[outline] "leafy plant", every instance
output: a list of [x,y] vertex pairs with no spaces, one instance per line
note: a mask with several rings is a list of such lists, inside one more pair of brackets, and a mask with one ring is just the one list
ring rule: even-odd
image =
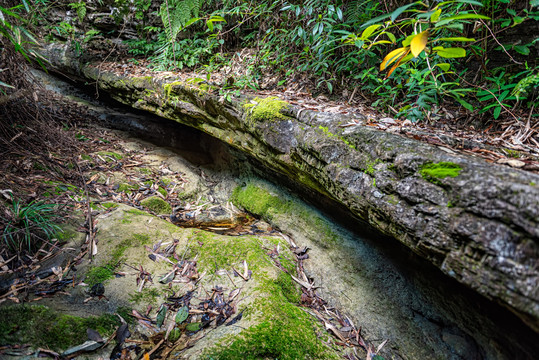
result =
[[87,12],[86,3],[81,1],[80,2],[76,2],[68,4],[70,7],[76,11],[78,20],[82,24]]
[[12,197],[12,207],[4,229],[2,235],[3,242],[13,251],[17,253],[26,250],[30,252],[35,249],[35,244],[41,241],[52,239],[57,233],[61,232],[60,227],[54,223],[56,205],[33,201],[25,206],[20,201]]

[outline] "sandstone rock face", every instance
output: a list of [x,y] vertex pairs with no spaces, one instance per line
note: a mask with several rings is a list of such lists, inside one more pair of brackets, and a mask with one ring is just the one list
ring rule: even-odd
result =
[[537,268],[539,256],[539,175],[489,163],[481,159],[444,152],[436,147],[397,135],[359,126],[344,128],[338,126],[350,120],[345,116],[301,110],[290,106],[277,114],[269,114],[265,120],[253,120],[251,107],[245,107],[246,99],[228,103],[201,89],[171,79],[155,80],[150,77],[124,77],[83,65],[68,54],[63,46],[53,45],[43,51],[54,67],[88,81],[96,81],[99,88],[120,102],[199,129],[249,154],[270,168],[344,205],[351,213],[385,234],[393,237],[458,281],[513,311],[533,329],[539,332],[539,293]]

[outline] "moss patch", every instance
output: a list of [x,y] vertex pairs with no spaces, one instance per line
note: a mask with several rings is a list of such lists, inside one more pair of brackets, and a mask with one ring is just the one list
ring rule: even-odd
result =
[[161,295],[158,289],[156,288],[146,288],[141,291],[142,292],[137,292],[130,294],[129,295],[129,301],[135,303],[155,303],[157,300]]
[[305,224],[305,226],[311,227],[316,233],[320,234],[320,241],[328,243],[336,243],[340,236],[333,230],[329,222],[305,206],[279,196],[273,195],[266,190],[260,188],[251,184],[244,187],[237,187],[234,191],[231,200],[234,204],[245,209],[250,212],[261,216],[272,222],[273,219],[280,215],[292,214]]
[[441,182],[437,179],[443,179],[449,177],[457,177],[462,169],[459,165],[451,162],[441,162],[439,163],[428,163],[422,166],[420,170],[420,173],[423,178],[428,181],[436,184],[441,185]]
[[127,193],[133,190],[137,189],[137,187],[133,185],[131,185],[127,183],[120,183],[117,189],[118,192],[125,192]]
[[99,267],[94,267],[89,270],[86,276],[85,281],[90,287],[98,283],[102,283],[109,279],[114,277],[114,273],[111,266],[97,266]]
[[286,102],[274,96],[272,96],[265,98],[260,98],[256,97],[254,100],[257,104],[248,103],[244,105],[244,109],[249,111],[249,118],[253,121],[276,120],[284,120],[288,117],[281,113],[282,110],[288,108],[290,105]]
[[[195,230],[191,239],[194,244],[202,244],[192,248],[189,255],[190,258],[198,257],[198,263],[199,271],[214,271],[223,268],[229,268],[234,265],[239,271],[242,260],[245,260],[249,264],[249,269],[255,273],[268,264],[263,259],[267,257],[266,252],[263,247],[272,248],[278,244],[281,240],[277,238],[269,237],[259,237],[251,236],[233,237],[218,235],[207,231],[199,230]],[[281,263],[288,271],[295,271],[295,264],[291,261],[285,258],[280,258]]]
[[105,208],[106,209],[113,209],[118,207],[118,204],[113,202],[103,202],[105,203],[101,203],[101,206]]
[[264,321],[242,332],[233,339],[226,339],[212,349],[208,350],[203,358],[208,359],[334,359],[341,358],[320,340],[320,336],[327,336],[313,317],[290,302],[286,294],[280,277],[276,280],[268,280],[261,288],[266,296],[259,296],[250,309],[250,316],[255,316],[259,313],[268,315]]
[[172,209],[170,204],[169,204],[161,198],[157,196],[152,196],[141,201],[141,205],[147,208],[155,213],[160,215],[163,214],[168,214],[172,213]]
[[125,251],[130,247],[134,246],[147,244],[150,243],[150,239],[148,235],[142,234],[133,234],[132,237],[123,241],[116,247],[114,249],[111,253],[111,260],[109,263],[110,266],[115,267],[120,261],[124,255]]
[[120,323],[117,317],[108,314],[97,317],[82,318],[68,315],[59,314],[45,307],[41,306],[14,305],[0,308],[0,344],[29,344],[35,347],[44,347],[57,351],[64,350],[72,346],[80,344],[87,340],[87,329],[91,328],[97,331],[103,336],[110,335]]

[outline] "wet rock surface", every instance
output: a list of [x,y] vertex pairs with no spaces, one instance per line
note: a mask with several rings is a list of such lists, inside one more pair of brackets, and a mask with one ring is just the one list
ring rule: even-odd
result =
[[[417,254],[428,260],[449,276],[515,312],[533,329],[539,330],[539,293],[537,268],[539,253],[539,175],[489,163],[472,157],[450,154],[430,145],[396,135],[358,126],[342,129],[339,125],[347,121],[346,117],[290,108],[282,113],[289,118],[278,116],[261,121],[251,121],[240,100],[232,103],[221,102],[219,98],[193,86],[175,82],[175,78],[159,79],[118,76],[110,72],[103,72],[92,66],[84,66],[68,54],[64,46],[52,45],[44,52],[55,66],[88,81],[96,81],[100,89],[120,102],[199,129],[251,155],[268,167],[344,205],[354,214],[378,230],[397,239]],[[442,173],[431,175],[423,171],[428,164],[458,166],[459,173],[447,176]]]

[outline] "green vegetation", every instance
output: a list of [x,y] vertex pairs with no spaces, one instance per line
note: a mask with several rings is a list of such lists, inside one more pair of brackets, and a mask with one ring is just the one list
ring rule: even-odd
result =
[[145,288],[140,292],[136,292],[129,294],[129,301],[135,303],[154,304],[161,296],[161,295],[158,289],[154,287],[150,288]]
[[320,236],[319,240],[323,243],[334,243],[338,241],[339,235],[334,231],[329,222],[313,211],[305,206],[294,202],[292,200],[273,195],[266,190],[252,184],[248,184],[244,187],[238,187],[234,190],[231,201],[238,206],[242,207],[251,213],[259,215],[271,222],[280,216],[286,216],[286,214],[294,214],[300,221],[304,222],[306,228],[313,228]]
[[288,103],[276,97],[271,96],[266,98],[256,98],[252,101],[257,104],[249,103],[245,104],[244,107],[249,112],[249,118],[253,121],[283,120],[287,118],[281,111],[289,107]]
[[145,199],[141,201],[141,205],[147,208],[155,213],[159,215],[164,214],[168,214],[172,213],[172,210],[171,205],[161,198],[157,196],[153,196]]
[[328,127],[324,127],[320,125],[319,128],[321,130],[327,135],[330,137],[332,137],[337,138],[344,142],[347,146],[354,150],[356,150],[356,147],[343,137],[332,133],[333,132],[330,132]]
[[321,325],[310,315],[294,304],[295,300],[291,302],[288,292],[292,290],[296,294],[298,293],[294,286],[280,276],[277,280],[269,280],[257,290],[265,295],[257,297],[254,304],[249,310],[249,316],[255,317],[257,313],[271,314],[271,318],[243,331],[231,341],[226,339],[215,347],[206,351],[204,355],[205,359],[272,359],[339,359],[340,357],[326,345],[322,341],[318,336],[322,331]]
[[103,336],[110,335],[120,323],[117,317],[108,314],[97,317],[82,318],[68,315],[59,314],[43,306],[12,305],[0,308],[0,343],[5,345],[10,344],[29,344],[35,347],[43,347],[58,351],[64,350],[71,346],[82,344],[87,338],[86,330],[89,328],[96,330]]
[[138,245],[142,245],[150,243],[150,239],[148,235],[142,234],[133,234],[132,237],[123,241],[112,251],[111,256],[111,260],[108,265],[113,268],[121,261],[123,257],[125,252],[129,247]]
[[457,164],[449,162],[441,162],[439,163],[428,163],[422,166],[420,170],[421,176],[426,180],[439,185],[443,184],[438,179],[443,179],[449,177],[455,178],[459,175],[462,168]]
[[85,281],[90,287],[98,283],[102,283],[109,279],[114,277],[114,269],[109,266],[97,266],[99,267],[94,267],[90,269],[86,275]]
[[33,201],[25,205],[22,201],[11,196],[12,205],[4,228],[1,234],[2,241],[12,253],[20,254],[27,251],[31,253],[39,247],[43,241],[47,241],[53,238],[63,230],[55,223],[57,219],[55,204],[48,204]]

